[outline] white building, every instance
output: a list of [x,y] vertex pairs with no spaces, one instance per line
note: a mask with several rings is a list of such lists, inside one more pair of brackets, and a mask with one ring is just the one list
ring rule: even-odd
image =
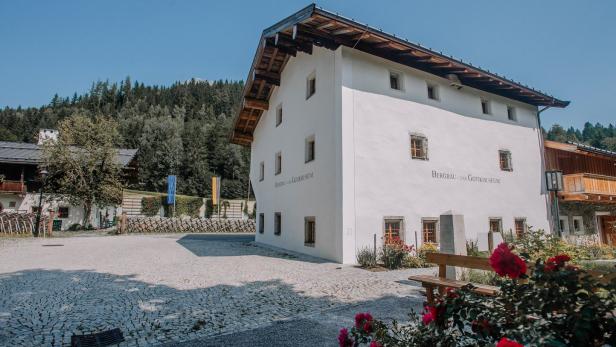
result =
[[439,241],[439,216],[452,211],[463,216],[467,240],[478,240],[480,249],[488,249],[488,234],[498,243],[499,232],[509,230],[523,231],[528,225],[549,230],[548,199],[545,191],[538,106],[565,107],[568,103],[497,75],[310,5],[264,31],[246,83],[243,106],[237,115],[231,141],[251,147],[251,180],[257,201],[257,241],[279,247],[345,263],[355,263],[355,250],[372,245],[375,233],[380,244],[386,232],[398,234],[409,244]]

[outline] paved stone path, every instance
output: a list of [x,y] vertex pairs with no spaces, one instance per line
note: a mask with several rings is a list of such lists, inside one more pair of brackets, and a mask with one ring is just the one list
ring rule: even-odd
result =
[[305,319],[350,305],[360,309],[383,300],[402,297],[417,303],[422,301],[418,287],[405,280],[411,273],[433,271],[428,269],[373,272],[272,250],[252,244],[252,235],[139,235],[6,240],[0,238],[0,346],[69,346],[71,334],[88,333],[119,327],[124,333],[126,340],[121,346],[139,346],[175,343],[267,327],[277,321]]

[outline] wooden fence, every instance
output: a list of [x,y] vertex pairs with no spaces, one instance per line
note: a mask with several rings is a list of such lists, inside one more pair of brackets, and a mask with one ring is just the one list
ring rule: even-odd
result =
[[251,219],[244,220],[232,219],[217,219],[195,218],[173,218],[151,217],[129,217],[123,215],[120,222],[119,229],[120,233],[254,233],[256,229],[255,221]]
[[[31,236],[34,234],[36,221],[36,213],[3,212],[0,212],[0,234],[11,235],[27,235]],[[53,215],[41,215],[39,233],[43,236],[51,236]]]

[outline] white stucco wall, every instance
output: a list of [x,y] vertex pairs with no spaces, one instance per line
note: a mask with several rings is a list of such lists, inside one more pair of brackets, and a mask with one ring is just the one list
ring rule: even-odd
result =
[[[514,218],[526,218],[528,225],[549,229],[541,161],[541,147],[535,107],[467,87],[460,90],[451,88],[447,80],[345,47],[332,51],[315,47],[312,55],[301,53],[290,59],[281,76],[281,83],[269,100],[270,110],[264,113],[255,130],[251,154],[251,180],[257,201],[257,224],[260,212],[265,216],[264,234],[257,233],[257,241],[345,263],[355,263],[355,251],[372,243],[374,233],[381,241],[384,216],[399,216],[404,218],[404,233],[407,243],[415,245],[415,232],[421,245],[421,218],[436,218],[449,211],[464,215],[467,239],[478,239],[480,248],[486,249],[489,218],[502,218],[503,230],[514,229]],[[420,133],[429,139],[429,161],[413,160],[410,155],[410,133]],[[316,217],[316,246],[304,247],[304,216]],[[304,138],[315,135],[317,156],[313,162],[304,163]],[[500,171],[498,150],[508,150],[512,153],[513,172]],[[314,71],[317,77],[317,93],[306,101],[306,79]],[[389,70],[402,75],[402,92],[389,88]],[[426,81],[439,86],[439,101],[428,100]],[[274,236],[274,212],[282,213],[282,235]],[[274,176],[274,162],[277,151],[282,153],[282,173]],[[490,99],[492,115],[482,115],[480,98]],[[465,181],[468,175],[492,179],[498,183],[482,183]],[[456,174],[455,180],[433,178],[432,171]],[[283,104],[283,123],[276,128],[276,109]],[[507,120],[507,105],[515,107],[517,121]],[[259,180],[260,162],[266,163],[264,181]]]
[[[342,151],[350,156],[355,176],[344,175],[345,191],[352,189],[344,203],[345,218],[356,233],[345,240],[344,262],[355,262],[353,249],[372,244],[375,232],[379,240],[383,233],[383,219],[387,216],[400,216],[404,218],[404,233],[407,243],[414,244],[417,231],[418,244],[422,243],[422,218],[436,218],[448,211],[464,215],[467,239],[479,239],[479,248],[487,249],[487,234],[490,218],[502,218],[503,230],[514,229],[514,218],[526,217],[528,225],[548,230],[548,221],[541,161],[541,147],[535,107],[465,87],[460,90],[450,87],[446,80],[354,50],[343,48],[342,118],[345,122],[343,136],[348,138]],[[410,133],[420,133],[428,138],[428,160],[410,159]],[[513,171],[500,171],[498,150],[508,150],[512,153]],[[394,90],[389,87],[389,71],[400,73],[403,79],[403,91]],[[428,99],[426,81],[438,85],[440,102]],[[497,179],[500,183],[483,183],[463,181],[468,175]],[[481,98],[491,100],[492,115],[482,115]],[[456,174],[456,179],[432,178],[432,170]],[[516,108],[517,122],[507,120],[507,104]]]
[[[336,191],[340,189],[336,181],[336,172],[340,164],[336,149],[337,134],[335,125],[336,115],[336,87],[336,52],[314,46],[312,55],[300,53],[288,62],[281,76],[281,84],[273,93],[269,101],[269,110],[263,114],[255,131],[252,145],[250,178],[257,201],[257,224],[260,212],[265,214],[264,234],[257,233],[255,241],[320,257],[341,261],[340,238],[336,224],[341,215],[336,200]],[[304,218],[308,216],[314,216],[316,223],[316,238],[315,247],[304,246]],[[315,160],[305,164],[305,138],[315,135]],[[316,72],[316,94],[306,100],[307,76]],[[274,235],[274,212],[280,212],[282,216],[282,235]],[[274,162],[277,151],[282,153],[282,173],[274,175]],[[276,110],[281,104],[283,109],[283,122],[276,128]],[[264,181],[259,181],[259,168],[262,161],[265,165]]]

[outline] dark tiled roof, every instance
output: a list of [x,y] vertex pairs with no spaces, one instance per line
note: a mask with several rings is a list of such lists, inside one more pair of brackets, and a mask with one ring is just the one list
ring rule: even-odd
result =
[[[0,141],[0,163],[9,163],[37,165],[41,160],[42,150],[40,146],[36,144],[27,143],[9,142]],[[120,165],[127,166],[133,159],[137,153],[137,149],[118,149],[118,161]]]
[[606,155],[607,156],[616,157],[616,152],[599,148],[595,147],[585,144],[571,141],[567,141],[567,143],[573,145],[577,146],[578,149],[583,151]]

